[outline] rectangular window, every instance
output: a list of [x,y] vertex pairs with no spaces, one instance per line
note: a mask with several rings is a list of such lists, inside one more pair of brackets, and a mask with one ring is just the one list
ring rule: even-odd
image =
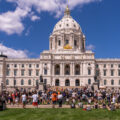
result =
[[36,68],[39,68],[39,64],[36,64]]
[[120,70],[118,70],[118,76],[120,76]]
[[21,85],[24,85],[24,80],[22,79],[21,81]]
[[96,68],[99,68],[99,66],[100,65],[96,64]]
[[88,83],[90,86],[91,82],[91,79],[88,79]]
[[7,64],[7,68],[11,65]]
[[62,41],[58,40],[58,45],[61,46],[61,42]]
[[32,70],[29,70],[29,76],[32,76]]
[[99,76],[99,70],[96,70],[96,76]]
[[47,84],[47,79],[44,79],[44,84]]
[[31,85],[31,80],[28,80],[28,85]]
[[17,64],[15,64],[14,66],[16,69],[17,65]]
[[24,76],[24,71],[26,70],[21,70],[21,76]]
[[24,64],[22,64],[22,68],[24,68]]
[[111,85],[114,85],[114,80],[111,80]]
[[76,48],[77,44],[77,40],[74,40],[74,45]]
[[29,64],[29,68],[33,67],[31,66],[33,65]]
[[119,63],[118,68],[120,68],[120,64]]
[[14,78],[14,87],[16,84],[16,80]]
[[111,64],[111,68],[113,68],[113,64]]
[[104,68],[106,68],[106,64],[104,64]]
[[120,85],[120,79],[118,84]]
[[36,80],[36,86],[40,85],[39,84],[38,80]]
[[6,75],[9,76],[10,74],[10,70],[7,69],[6,71]]
[[36,70],[36,76],[39,76],[39,70]]
[[69,40],[66,40],[65,43],[65,45],[69,44]]
[[6,81],[6,85],[9,85],[9,80],[7,79]]
[[88,69],[88,75],[91,75],[91,69]]
[[47,69],[44,69],[44,75],[47,75]]
[[111,70],[111,76],[114,76],[114,70]]
[[14,72],[14,76],[17,76],[17,70],[15,68]]
[[104,85],[108,84],[107,83],[106,79],[105,81],[104,79]]
[[106,75],[106,70],[103,70],[104,74],[105,77]]

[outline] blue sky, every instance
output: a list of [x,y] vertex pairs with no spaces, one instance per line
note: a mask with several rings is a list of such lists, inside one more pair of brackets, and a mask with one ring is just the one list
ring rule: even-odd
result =
[[[19,57],[17,58],[22,58],[26,57],[35,58],[39,57],[40,53],[44,50],[48,50],[49,48],[49,35],[51,34],[56,23],[62,18],[65,6],[66,6],[66,1],[64,0],[27,0],[27,2],[24,1],[26,0],[0,0],[0,51],[2,51],[10,57],[14,58]],[[84,34],[85,34],[86,38],[86,46],[91,47],[95,53],[95,57],[98,58],[120,58],[120,4],[120,0],[70,0],[69,5],[71,9],[71,15],[80,25]]]

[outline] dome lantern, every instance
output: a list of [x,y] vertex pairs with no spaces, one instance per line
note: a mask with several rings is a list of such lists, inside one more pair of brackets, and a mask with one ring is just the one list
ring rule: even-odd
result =
[[68,6],[68,4],[65,10],[64,15],[65,16],[71,15],[70,14],[70,10]]

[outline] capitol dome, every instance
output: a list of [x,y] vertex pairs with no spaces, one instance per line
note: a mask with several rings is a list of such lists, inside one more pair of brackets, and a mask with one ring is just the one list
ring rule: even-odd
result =
[[71,30],[69,29],[81,32],[81,30],[80,26],[70,15],[70,11],[68,7],[68,5],[64,13],[64,17],[55,25],[53,32],[61,31],[62,30],[66,30],[68,29]]
[[85,50],[85,37],[83,33],[82,32],[80,25],[71,17],[69,7],[68,9],[68,5],[67,8],[65,10],[63,18],[56,24],[51,35],[50,36],[50,50],[53,51],[57,52],[60,51],[64,52],[75,51],[84,52]]

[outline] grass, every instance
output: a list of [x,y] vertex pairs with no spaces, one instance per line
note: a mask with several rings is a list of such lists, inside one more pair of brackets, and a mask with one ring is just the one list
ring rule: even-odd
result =
[[0,111],[0,120],[120,120],[120,110],[114,111],[100,110],[84,111],[80,109],[59,109],[55,108],[57,109],[9,109],[4,111]]

